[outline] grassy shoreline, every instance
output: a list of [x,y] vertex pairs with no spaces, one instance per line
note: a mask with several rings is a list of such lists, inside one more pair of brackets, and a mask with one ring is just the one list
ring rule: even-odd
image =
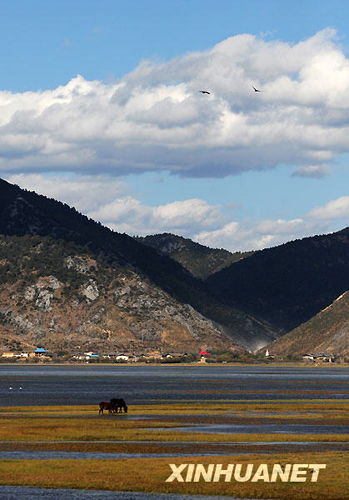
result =
[[[189,495],[233,495],[239,498],[277,498],[291,500],[347,500],[349,496],[349,483],[346,465],[349,457],[349,452],[328,452],[326,453],[305,453],[301,457],[297,454],[275,454],[262,457],[256,455],[244,456],[238,455],[194,457],[189,456],[179,459],[153,458],[110,460],[9,460],[0,462],[0,484],[45,487],[121,491],[136,491],[152,493],[179,493]],[[318,482],[291,483],[278,481],[274,483],[262,482],[255,483],[230,481],[210,482],[165,482],[171,473],[170,463],[178,465],[185,463],[207,465],[221,463],[226,468],[228,464],[253,464],[255,469],[262,463],[272,468],[274,464],[290,463],[315,464],[327,464],[327,468],[322,471]]]
[[[178,493],[190,495],[226,495],[238,498],[274,498],[289,500],[349,500],[349,447],[347,434],[314,434],[298,435],[282,432],[284,423],[296,423],[327,426],[330,421],[340,425],[349,425],[349,406],[346,400],[313,400],[295,399],[284,402],[269,400],[263,403],[251,400],[248,407],[239,401],[224,401],[160,402],[156,404],[132,405],[128,414],[98,415],[98,405],[65,405],[0,407],[0,451],[24,451],[32,454],[33,459],[20,459],[8,458],[0,460],[0,485],[8,485],[120,491],[135,491],[153,493]],[[171,473],[170,464],[180,465],[184,463],[203,464],[206,468],[210,464],[253,464],[256,469],[261,463],[271,467],[275,464],[326,464],[327,468],[322,471],[318,481],[300,483],[292,482],[224,482],[165,482]],[[238,424],[278,423],[280,432],[276,434],[257,433],[227,434],[193,432],[191,426],[197,424],[209,424],[218,422]],[[54,451],[74,452],[143,454],[138,458],[86,459],[80,458],[54,459]],[[35,454],[41,451],[53,453],[51,459],[37,459]],[[148,455],[170,453],[170,457],[146,456]]]

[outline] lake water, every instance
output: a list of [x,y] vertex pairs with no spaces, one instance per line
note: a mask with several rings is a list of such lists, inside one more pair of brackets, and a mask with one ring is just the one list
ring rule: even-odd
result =
[[[236,499],[233,497],[211,496],[203,496],[168,494],[152,494],[133,492],[117,492],[103,491],[81,490],[57,489],[49,489],[25,487],[7,486],[0,486],[0,496],[1,500],[32,500],[36,499],[45,500],[149,500],[147,499],[156,500],[222,500],[226,499],[235,500],[245,500],[243,499]],[[244,499],[247,500],[255,500],[253,499]]]
[[0,406],[82,404],[97,404],[103,400],[108,401],[113,397],[123,397],[129,404],[139,404],[154,403],[162,401],[171,402],[199,400],[220,401],[238,400],[242,401],[251,400],[262,402],[269,399],[344,399],[349,401],[349,368],[327,367],[302,368],[246,366],[179,366],[141,366],[100,365],[72,366],[26,365],[0,365]]

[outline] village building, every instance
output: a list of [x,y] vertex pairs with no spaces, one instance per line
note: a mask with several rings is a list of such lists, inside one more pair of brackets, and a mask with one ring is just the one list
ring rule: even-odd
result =
[[318,361],[325,362],[329,362],[331,363],[335,361],[335,357],[332,355],[327,353],[315,354],[311,354],[307,353],[302,355],[303,360],[307,361],[320,362]]
[[4,352],[0,355],[5,358],[16,358],[21,357],[21,354],[17,352]]
[[7,351],[8,352],[3,352],[1,355],[1,357],[9,359],[27,358],[29,357],[29,353],[25,352],[21,352]]
[[35,348],[34,354],[39,357],[47,354],[47,350],[44,348],[37,348],[36,350]]
[[200,358],[200,362],[202,363],[206,363],[207,356],[211,356],[211,353],[208,352],[204,350],[203,350],[199,352]]

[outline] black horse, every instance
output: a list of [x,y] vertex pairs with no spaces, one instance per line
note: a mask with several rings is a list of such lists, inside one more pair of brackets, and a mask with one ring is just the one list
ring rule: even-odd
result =
[[128,410],[128,407],[125,402],[124,399],[120,398],[119,399],[115,398],[112,398],[110,401],[112,404],[116,413],[119,411],[119,413],[121,413],[123,409],[126,414]]

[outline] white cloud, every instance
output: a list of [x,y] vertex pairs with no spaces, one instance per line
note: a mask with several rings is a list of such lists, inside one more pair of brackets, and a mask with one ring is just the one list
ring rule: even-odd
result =
[[349,219],[349,196],[344,196],[334,200],[330,201],[325,205],[321,207],[316,207],[309,212],[309,217],[313,219],[327,220],[342,219]]
[[102,203],[107,203],[119,196],[125,195],[128,191],[126,184],[114,178],[108,176],[98,175],[94,176],[84,175],[78,177],[66,175],[53,175],[47,176],[39,174],[16,174],[7,177],[8,181],[21,187],[63,202],[75,207],[80,212],[87,214],[91,211],[99,208]]
[[287,220],[283,219],[269,220],[245,220],[241,222],[234,222],[222,223],[219,229],[199,231],[191,237],[199,243],[212,247],[225,248],[234,251],[256,250],[279,245],[297,239],[326,233],[341,229],[349,224],[349,196],[345,196],[329,202],[321,207],[315,207],[307,213],[301,218]]
[[173,226],[181,226],[184,220],[191,225],[196,225],[196,221],[201,221],[201,226],[213,227],[221,219],[222,215],[220,206],[214,206],[210,205],[205,201],[196,198],[183,201],[176,201],[163,206],[156,207],[154,211],[154,215],[156,219],[163,221],[163,224],[167,224]]
[[287,221],[287,220],[278,219],[278,220],[245,221],[239,222],[231,222],[214,231],[203,231],[194,235],[193,239],[198,242],[207,246],[214,247],[224,248],[235,251],[259,250],[265,248],[279,245],[292,240],[301,238],[310,234],[318,234],[318,231],[323,232],[327,232],[321,225],[311,224],[304,220],[300,219]]
[[[86,81],[81,75],[53,90],[20,93],[0,92],[0,172],[72,171],[89,174],[119,174],[166,169],[184,176],[201,177],[219,177],[247,170],[271,168],[279,164],[302,165],[297,175],[310,175],[312,167],[317,165],[317,175],[325,171],[329,162],[337,155],[348,152],[349,62],[343,53],[333,30],[327,28],[308,39],[293,45],[279,41],[268,42],[248,34],[228,38],[207,51],[191,53],[157,64],[147,60],[117,82]],[[252,84],[262,90],[260,94],[253,93]],[[199,93],[200,89],[210,90],[210,96]]]
[[206,201],[196,198],[183,201],[177,201],[163,205],[153,207],[141,204],[142,203],[138,200],[130,196],[118,199],[106,205],[102,206],[99,210],[89,213],[89,216],[104,223],[111,228],[117,231],[135,235],[142,235],[159,233],[164,232],[171,232],[185,236],[191,236],[195,230],[209,228],[213,228],[219,226],[225,218],[220,206],[216,205],[209,205]]

